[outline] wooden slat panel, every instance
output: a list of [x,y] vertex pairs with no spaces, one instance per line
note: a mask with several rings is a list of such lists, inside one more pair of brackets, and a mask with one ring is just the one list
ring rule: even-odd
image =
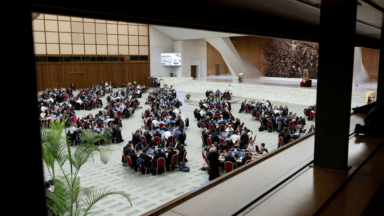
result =
[[256,37],[252,36],[246,36],[244,37],[232,37],[230,38],[232,42],[234,41],[233,45],[239,53],[253,65],[263,74],[265,74],[264,68],[261,63],[265,60],[262,48],[262,43],[273,43],[273,38]]
[[[84,88],[101,83],[101,81],[115,83],[120,87],[122,83],[126,83],[135,81],[139,84],[151,85],[151,80],[147,79],[150,75],[150,68],[148,62],[140,63],[89,63],[85,62],[83,63],[36,63],[36,70],[37,86],[39,91],[48,88],[58,88],[63,87],[68,88],[72,82],[74,83],[76,88]],[[83,72],[78,74],[72,72]]]
[[219,51],[218,51],[211,45],[207,42],[207,76],[214,75],[215,75],[215,65],[218,64],[220,65],[220,74],[231,74],[230,70],[229,69]]
[[365,68],[368,74],[371,79],[378,79],[378,75],[379,61],[380,51],[379,49],[361,48],[362,56],[362,61]]

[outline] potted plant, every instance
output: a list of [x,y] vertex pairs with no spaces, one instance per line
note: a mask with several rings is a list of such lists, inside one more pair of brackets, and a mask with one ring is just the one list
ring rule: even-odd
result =
[[[80,177],[79,172],[82,166],[87,162],[93,161],[98,154],[102,163],[106,164],[110,157],[111,150],[107,148],[101,148],[95,144],[102,140],[111,142],[106,133],[97,134],[89,130],[84,130],[81,135],[81,142],[76,149],[71,149],[69,144],[68,137],[64,134],[64,138],[62,135],[65,127],[66,119],[63,119],[63,121],[51,122],[48,129],[41,129],[41,138],[42,154],[44,162],[47,166],[48,172],[54,184],[54,193],[45,189],[47,206],[58,216],[69,215],[67,216],[86,215],[96,212],[90,212],[91,208],[99,201],[111,195],[120,195],[132,205],[130,199],[130,195],[122,191],[111,191],[105,187],[103,188],[90,187],[86,188],[80,186]],[[67,162],[71,170],[64,172],[64,167]]]
[[189,98],[192,96],[190,94],[186,94],[186,97],[189,101]]
[[238,77],[239,84],[240,83],[242,82],[242,77]]

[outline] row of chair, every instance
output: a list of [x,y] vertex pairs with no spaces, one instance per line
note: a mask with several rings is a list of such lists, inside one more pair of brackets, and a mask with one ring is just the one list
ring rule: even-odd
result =
[[[157,159],[156,175],[158,175],[158,169],[164,169],[165,174],[166,172],[166,162],[165,158],[162,157]],[[177,171],[179,171],[179,164],[178,155],[176,154],[172,156],[171,160],[171,164],[168,165],[172,173],[172,169],[174,165],[175,166],[177,167]],[[134,171],[134,169],[133,165],[132,160],[129,156],[125,156],[123,152],[122,154],[123,159],[124,157],[124,161],[129,165],[125,167],[128,173],[129,169],[128,167],[130,167],[133,174]],[[186,158],[187,152],[186,150],[183,157],[183,160],[181,161],[180,162],[184,163]],[[147,173],[147,169],[151,168],[149,167],[144,167],[145,171],[145,176]],[[139,172],[140,171],[141,171],[137,165],[137,176]]]

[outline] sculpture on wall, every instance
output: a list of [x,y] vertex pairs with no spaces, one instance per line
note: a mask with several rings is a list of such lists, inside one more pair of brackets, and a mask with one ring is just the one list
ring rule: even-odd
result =
[[319,48],[318,44],[299,43],[295,41],[291,43],[284,41],[283,42],[274,44],[264,43],[263,42],[262,47],[265,59],[262,64],[263,64],[265,72],[265,76],[272,77],[279,77],[298,78],[302,77],[303,71],[304,69],[308,69],[308,79],[317,79],[318,65],[318,58]]

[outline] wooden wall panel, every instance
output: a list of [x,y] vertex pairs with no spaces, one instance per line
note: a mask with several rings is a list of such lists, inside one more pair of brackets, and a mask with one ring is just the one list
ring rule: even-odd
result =
[[262,43],[268,43],[272,44],[273,42],[273,38],[256,37],[252,36],[246,36],[242,37],[230,37],[231,41],[234,42],[233,44],[237,51],[246,59],[253,65],[263,74],[265,74],[264,67],[263,69],[262,62],[265,61],[265,60],[262,48]]
[[380,50],[379,49],[361,48],[362,54],[362,61],[365,68],[371,80],[372,79],[378,79],[378,75],[379,63]]
[[146,78],[150,77],[150,71],[149,62],[141,62],[135,63],[132,62],[128,63],[36,63],[36,70],[37,86],[39,91],[48,88],[59,88],[63,87],[68,88],[72,82],[76,88],[84,88],[101,83],[101,81],[115,83],[120,87],[122,83],[126,83],[135,81],[139,84],[151,85],[151,80]]
[[218,51],[211,45],[207,42],[207,76],[215,75],[215,65],[218,64],[220,65],[220,74],[231,74],[230,70],[229,69],[219,51]]

